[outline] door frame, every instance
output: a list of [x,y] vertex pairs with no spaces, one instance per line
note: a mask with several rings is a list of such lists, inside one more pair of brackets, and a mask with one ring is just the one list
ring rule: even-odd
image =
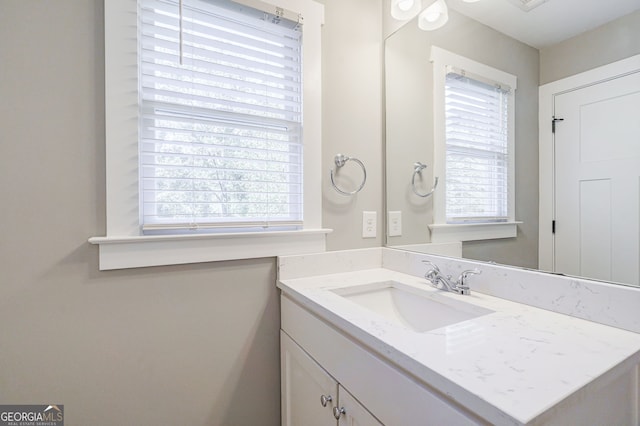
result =
[[640,54],[543,85],[539,87],[539,222],[538,269],[555,272],[554,234],[552,232],[552,222],[555,216],[555,171],[554,138],[551,129],[552,118],[554,114],[555,97],[562,94],[635,73],[640,72]]

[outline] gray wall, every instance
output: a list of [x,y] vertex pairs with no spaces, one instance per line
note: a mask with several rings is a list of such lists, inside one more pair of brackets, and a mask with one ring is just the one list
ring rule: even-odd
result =
[[429,241],[428,224],[432,222],[432,199],[419,199],[411,193],[410,182],[413,161],[425,161],[429,167],[424,174],[424,192],[428,191],[433,183],[433,129],[432,66],[429,61],[430,47],[434,45],[517,76],[515,137],[516,197],[516,219],[523,222],[518,228],[517,238],[463,243],[463,257],[528,267],[537,267],[538,211],[538,66],[538,50],[526,45],[450,9],[448,23],[442,28],[432,32],[420,30],[414,22],[410,22],[392,35],[386,41],[385,54],[386,106],[387,210],[403,210],[403,237],[389,237],[389,245],[412,244]]
[[[327,237],[327,249],[333,250],[382,246],[384,240],[384,218],[382,214],[383,196],[382,160],[383,156],[382,139],[382,122],[383,110],[382,99],[382,17],[381,0],[323,0],[325,7],[325,23],[322,40],[323,46],[323,128],[323,225],[335,231]],[[351,197],[340,195],[330,186],[329,169],[334,168],[334,155],[340,153],[358,158],[364,163],[368,172],[367,183],[361,192]],[[352,162],[342,168],[338,182],[344,190],[354,190],[362,180],[362,170]],[[362,211],[376,211],[378,215],[378,230],[376,238],[362,239]]]
[[[105,235],[103,0],[0,0],[0,231],[0,403],[64,403],[68,425],[166,424],[279,426],[279,309],[274,258],[104,272],[98,272],[97,248],[88,244],[87,237]],[[362,240],[353,225],[359,222],[362,209],[381,211],[381,171],[380,94],[381,9],[379,0],[325,0],[327,24],[323,33],[325,115],[323,164],[328,172],[330,157],[337,150],[363,157],[374,176],[360,196],[339,208],[325,207],[325,225],[336,230],[327,243],[333,250],[378,245],[381,239]],[[325,206],[335,196],[325,189]],[[350,118],[357,108],[358,121]],[[351,51],[363,50],[353,59]],[[358,20],[350,19],[358,9]]]
[[607,64],[635,55],[640,53],[640,10],[567,40],[540,50],[540,85],[544,84]]

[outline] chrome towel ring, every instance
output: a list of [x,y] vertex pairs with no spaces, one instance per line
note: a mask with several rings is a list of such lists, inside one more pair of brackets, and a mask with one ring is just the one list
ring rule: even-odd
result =
[[412,189],[415,194],[420,197],[425,198],[433,194],[438,184],[438,177],[435,177],[435,181],[433,186],[431,190],[427,193],[420,193],[416,188],[415,183],[416,175],[421,174],[422,170],[428,166],[420,162],[416,162],[414,165],[414,171],[412,176],[411,183]]
[[344,166],[348,161],[352,161],[358,164],[362,168],[363,174],[363,179],[361,183],[358,188],[350,192],[340,189],[335,182],[334,177],[334,171],[332,168],[330,171],[330,177],[331,183],[334,189],[339,193],[343,195],[348,196],[353,195],[359,192],[365,185],[367,177],[366,169],[363,163],[358,159],[353,157],[349,157],[342,154],[337,154],[334,159],[336,170]]

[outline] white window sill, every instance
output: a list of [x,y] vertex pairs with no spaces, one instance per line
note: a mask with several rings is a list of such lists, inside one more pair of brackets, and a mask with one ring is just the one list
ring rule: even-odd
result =
[[306,230],[245,233],[184,235],[124,236],[91,237],[89,243],[99,245],[99,270],[107,270],[217,261],[244,259],[322,252],[326,251],[325,238],[332,229],[304,229]]
[[517,237],[517,225],[523,223],[518,221],[512,222],[491,223],[471,224],[433,224],[429,225],[431,232],[431,242],[438,243],[460,241],[471,241]]

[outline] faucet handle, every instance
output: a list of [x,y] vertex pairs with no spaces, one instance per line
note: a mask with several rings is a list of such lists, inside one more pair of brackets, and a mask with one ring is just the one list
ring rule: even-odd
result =
[[428,260],[422,260],[422,263],[429,265],[432,269],[434,271],[438,274],[441,274],[441,272],[438,266],[432,262]]
[[440,270],[437,265],[436,265],[432,262],[428,260],[422,260],[422,263],[426,263],[431,268],[425,272],[424,277],[425,279],[431,283],[434,287],[438,287],[438,277],[442,275],[441,274]]
[[455,286],[460,295],[467,295],[471,294],[470,288],[467,284],[467,279],[469,275],[481,274],[480,270],[476,268],[472,270],[466,270],[461,273],[456,282]]
[[477,268],[475,268],[471,270],[466,270],[461,273],[457,280],[456,284],[461,287],[467,287],[466,283],[467,279],[470,275],[477,275],[481,274],[482,271]]

